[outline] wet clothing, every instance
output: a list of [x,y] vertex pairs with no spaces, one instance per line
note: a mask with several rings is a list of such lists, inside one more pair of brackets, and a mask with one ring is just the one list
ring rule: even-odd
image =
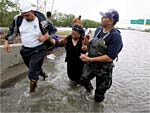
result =
[[[97,101],[101,101],[104,99],[104,95],[107,90],[108,89],[109,89],[112,83],[112,78],[113,62],[87,62],[84,67],[83,72],[80,79],[81,84],[87,89],[89,90],[90,82],[95,76],[96,78],[96,82],[95,99]],[[104,29],[101,27],[97,29],[94,36],[95,36],[90,42],[88,46],[88,56],[91,57],[95,57],[105,55],[107,55],[113,59],[115,59],[118,55],[118,54],[121,50],[123,46],[121,36],[119,32],[117,30],[113,29],[109,32],[107,33],[103,33],[102,29]]]
[[85,63],[79,58],[81,53],[85,53],[86,52],[82,50],[82,39],[80,38],[75,46],[74,46],[72,41],[72,37],[70,34],[66,39],[64,45],[66,51],[66,55],[65,62],[67,62],[67,73],[70,80],[75,82],[78,83],[79,83],[80,78],[83,68],[83,67]]
[[44,58],[44,57],[46,54],[46,48],[45,44],[43,44],[41,45],[33,48],[29,48],[24,46],[23,45],[20,51],[20,53],[24,61],[24,62],[29,69],[29,71],[28,76],[30,80],[37,80],[39,79],[39,75],[43,76],[44,72],[43,74],[42,66]]
[[[46,54],[46,46],[47,46],[46,42],[49,43],[49,41],[45,41],[45,43],[39,41],[38,38],[41,33],[43,35],[48,32],[49,34],[50,35],[56,32],[57,31],[52,24],[49,23],[44,25],[43,22],[45,23],[46,21],[46,17],[41,13],[37,11],[34,11],[35,16],[36,16],[35,20],[34,20],[31,22],[26,21],[21,15],[17,15],[14,19],[9,28],[8,34],[7,35],[5,39],[9,41],[13,38],[15,38],[11,36],[15,34],[15,35],[20,34],[21,38],[22,42],[23,40],[23,45],[20,51],[20,53],[24,61],[24,62],[29,69],[29,71],[28,76],[30,80],[37,80],[39,79],[39,75],[43,76],[42,66],[44,58]],[[31,27],[26,27],[29,26]]]

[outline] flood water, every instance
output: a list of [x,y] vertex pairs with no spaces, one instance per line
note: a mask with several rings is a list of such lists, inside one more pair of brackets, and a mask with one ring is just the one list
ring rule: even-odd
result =
[[[32,94],[29,93],[29,81],[27,76],[21,80],[16,82],[15,84],[9,87],[1,89],[0,94],[1,92],[1,112],[29,112],[27,113],[34,112],[50,112],[48,113],[57,112],[65,112],[69,113],[74,112],[83,112],[114,113],[150,113],[150,33],[142,32],[139,31],[121,30],[124,44],[124,47],[122,51],[119,55],[119,61],[115,62],[115,67],[113,73],[113,82],[111,87],[106,93],[106,99],[101,103],[95,103],[93,97],[95,93],[87,93],[83,87],[79,86],[77,87],[70,83],[66,73],[66,63],[64,62],[65,54],[64,48],[59,48],[54,51],[54,54],[57,56],[55,60],[45,59],[45,62],[43,66],[44,70],[48,75],[48,78],[44,81],[40,78],[36,92]],[[95,78],[92,83],[95,88]]]

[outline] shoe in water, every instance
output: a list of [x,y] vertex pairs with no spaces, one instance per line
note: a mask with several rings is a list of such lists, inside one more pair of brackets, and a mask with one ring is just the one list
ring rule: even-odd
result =
[[54,58],[55,58],[57,57],[53,54],[49,54]]
[[53,60],[54,60],[56,56],[53,54],[49,54],[51,55],[47,55],[47,58]]
[[95,102],[100,103],[105,99],[104,95],[102,95],[98,97],[95,96]]
[[91,93],[94,88],[93,87],[91,83],[92,82],[88,82],[90,83],[84,86],[86,90],[90,93]]
[[36,86],[37,88],[37,81],[35,80],[31,80],[30,83],[30,93],[36,92],[35,91]]
[[43,78],[44,81],[46,77],[47,79],[48,77],[44,71],[40,76],[44,77]]

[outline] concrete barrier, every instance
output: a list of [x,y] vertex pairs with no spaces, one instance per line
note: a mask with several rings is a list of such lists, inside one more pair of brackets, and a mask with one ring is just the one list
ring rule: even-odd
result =
[[20,49],[22,45],[23,44],[10,44],[11,50],[11,52],[9,53],[4,50],[4,46],[2,45],[0,45],[0,73],[1,73],[6,69],[13,66],[18,64],[23,63],[23,60],[20,54]]

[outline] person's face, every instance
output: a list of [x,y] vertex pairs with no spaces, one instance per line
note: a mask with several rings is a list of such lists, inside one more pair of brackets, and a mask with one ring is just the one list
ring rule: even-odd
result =
[[28,21],[33,21],[34,19],[34,15],[32,11],[28,12],[22,14],[23,18],[24,18]]
[[76,31],[72,30],[72,37],[75,41],[76,40],[80,38],[80,34]]
[[108,27],[113,25],[113,20],[107,17],[102,17],[101,22],[101,26],[105,27],[103,28]]

